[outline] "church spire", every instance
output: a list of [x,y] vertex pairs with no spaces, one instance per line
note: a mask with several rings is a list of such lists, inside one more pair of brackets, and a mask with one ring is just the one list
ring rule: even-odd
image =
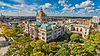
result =
[[43,9],[42,6],[40,11],[43,12]]

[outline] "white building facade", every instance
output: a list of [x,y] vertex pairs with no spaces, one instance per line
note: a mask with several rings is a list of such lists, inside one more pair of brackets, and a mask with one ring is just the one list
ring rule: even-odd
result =
[[100,17],[96,16],[93,16],[92,21],[93,23],[100,24]]
[[67,32],[78,33],[79,34],[85,39],[86,36],[89,35],[90,31],[90,27],[89,29],[88,25],[76,24],[68,24],[70,25],[65,25],[65,26],[67,30]]

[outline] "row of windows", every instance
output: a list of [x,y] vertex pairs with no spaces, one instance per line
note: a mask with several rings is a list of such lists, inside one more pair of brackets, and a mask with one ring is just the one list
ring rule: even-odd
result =
[[76,31],[74,30],[78,31],[82,31],[82,27],[81,29],[78,28],[74,29],[76,28],[72,28],[72,31]]

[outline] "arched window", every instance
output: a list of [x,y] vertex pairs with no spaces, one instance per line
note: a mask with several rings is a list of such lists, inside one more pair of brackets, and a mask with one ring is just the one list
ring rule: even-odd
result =
[[82,31],[82,28],[79,30]]
[[75,28],[73,28],[73,31],[75,31]]
[[78,27],[77,30],[78,32]]
[[68,30],[69,32],[69,29]]
[[74,31],[75,31],[75,28],[72,24],[71,26],[71,30]]

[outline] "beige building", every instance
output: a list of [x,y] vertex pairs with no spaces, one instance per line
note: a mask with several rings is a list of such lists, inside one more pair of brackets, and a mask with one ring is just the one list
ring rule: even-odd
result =
[[65,25],[65,26],[67,30],[67,32],[70,31],[71,32],[80,34],[83,38],[89,34],[90,32],[90,27],[87,26],[89,25],[77,24],[67,24],[69,25]]

